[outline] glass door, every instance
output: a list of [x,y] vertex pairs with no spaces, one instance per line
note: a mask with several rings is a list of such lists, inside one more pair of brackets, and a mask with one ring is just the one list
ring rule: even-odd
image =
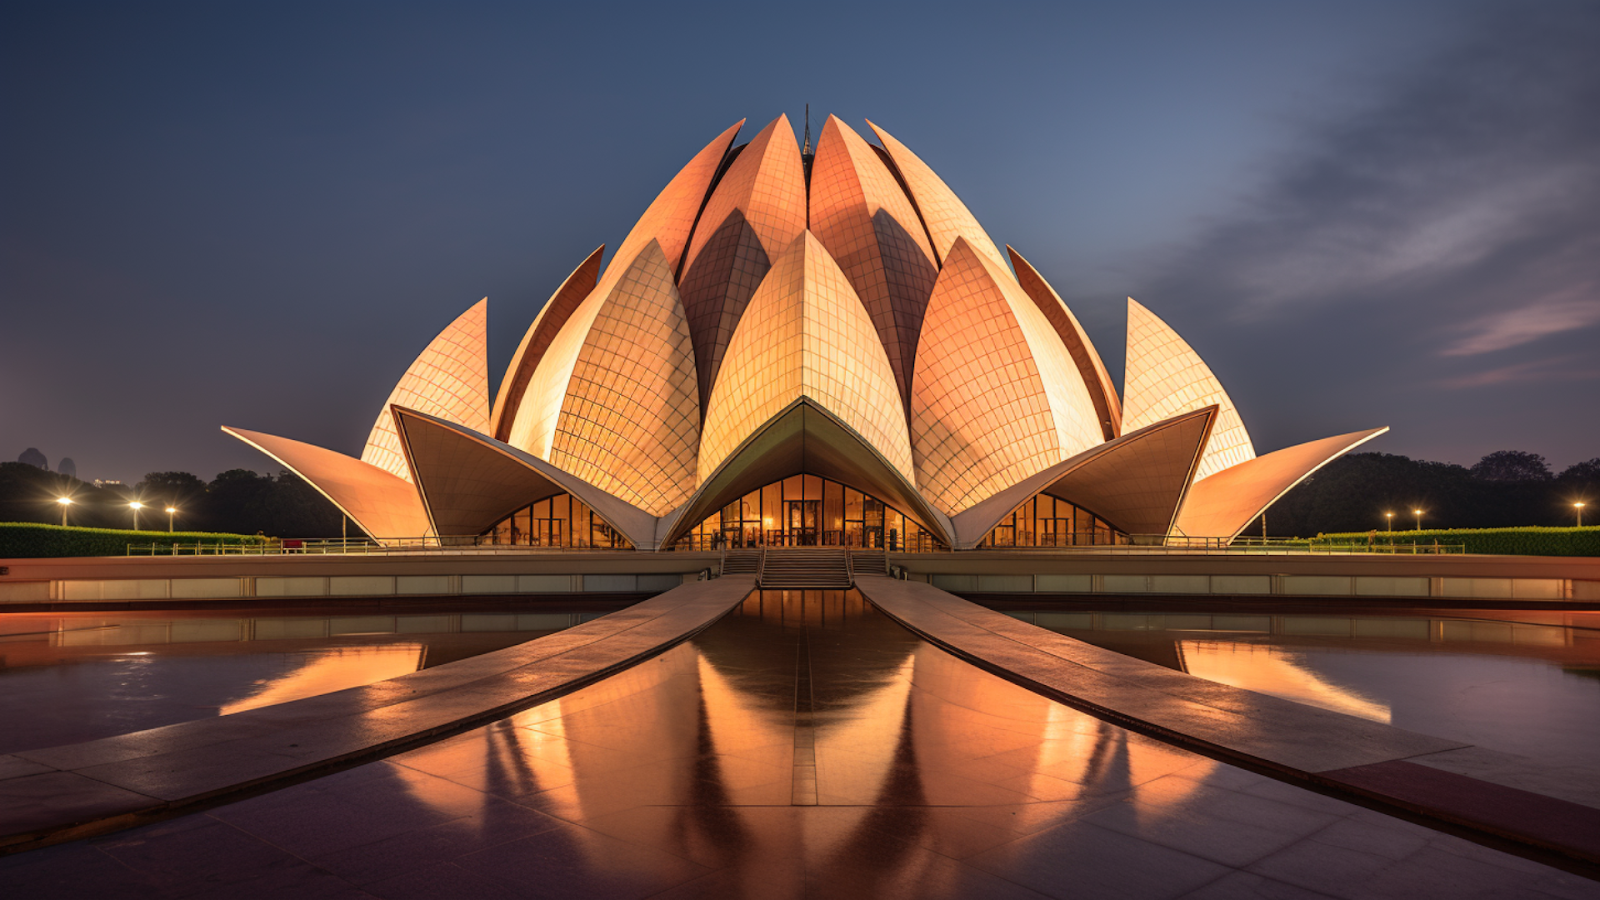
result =
[[818,522],[820,515],[820,500],[787,501],[788,512],[787,521],[789,542],[794,545],[803,546],[813,546],[818,543],[819,531]]

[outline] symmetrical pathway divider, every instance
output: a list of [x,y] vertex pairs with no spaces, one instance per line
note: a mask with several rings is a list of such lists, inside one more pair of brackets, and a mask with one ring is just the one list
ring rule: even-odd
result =
[[727,613],[754,589],[754,577],[744,575],[688,584],[593,621],[513,647],[374,684],[221,717],[197,720],[90,742],[0,756],[0,855],[139,825],[353,766],[473,728],[557,697],[633,665],[699,633]]
[[1600,878],[1600,780],[1593,773],[1542,769],[1530,760],[1225,685],[1084,643],[977,605],[922,583],[863,575],[856,587],[879,609],[921,637],[978,666],[1060,702],[1135,731],[1205,755],[1583,874]]

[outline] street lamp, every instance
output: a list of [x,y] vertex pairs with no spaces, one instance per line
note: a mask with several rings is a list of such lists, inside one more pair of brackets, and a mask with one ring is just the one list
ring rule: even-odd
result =
[[138,501],[129,502],[129,505],[133,512],[133,530],[138,531],[138,518],[139,510],[143,508],[143,504]]
[[1582,526],[1582,513],[1583,509],[1586,505],[1586,502],[1582,501],[1575,501],[1573,504],[1576,510],[1577,520],[1577,526],[1581,528]]
[[[70,497],[63,496],[56,499],[57,503],[61,506],[62,518],[62,526],[67,527],[67,518],[68,508],[73,502]],[[1581,512],[1580,514],[1580,526],[1581,524]]]
[[1394,512],[1386,512],[1385,515],[1387,522],[1387,529],[1391,534],[1393,530],[1393,522]]
[[173,523],[173,518],[178,509],[170,505],[165,508],[165,512],[169,515],[169,533],[174,532]]
[[1424,512],[1422,509],[1414,509],[1413,512],[1416,518],[1416,529],[1419,533],[1421,529],[1421,518]]

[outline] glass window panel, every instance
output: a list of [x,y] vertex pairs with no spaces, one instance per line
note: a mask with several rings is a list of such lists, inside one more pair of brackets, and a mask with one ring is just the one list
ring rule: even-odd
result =
[[822,480],[819,476],[811,475],[805,475],[803,479],[804,499],[819,501],[823,499],[823,493]]
[[844,518],[843,486],[836,482],[829,481],[824,484],[824,526],[830,536],[826,543],[835,544],[843,544]]
[[782,482],[766,485],[762,490],[762,502],[760,531],[757,540],[764,541],[767,537],[781,532],[783,511],[782,506]]
[[845,492],[845,519],[859,521],[863,520],[863,493],[847,486]]

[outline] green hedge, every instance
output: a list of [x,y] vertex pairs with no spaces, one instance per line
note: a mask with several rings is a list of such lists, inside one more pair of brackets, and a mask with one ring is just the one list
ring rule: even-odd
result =
[[[1512,528],[1475,529],[1434,529],[1419,531],[1377,531],[1377,543],[1392,543],[1404,546],[1412,543],[1464,545],[1466,553],[1475,554],[1556,556],[1600,556],[1600,526],[1570,527],[1551,527],[1528,526]],[[1319,539],[1366,544],[1368,532],[1317,535]]]
[[124,556],[128,551],[128,544],[168,546],[174,543],[193,544],[198,542],[208,544],[253,544],[263,540],[259,537],[234,534],[195,532],[177,532],[69,527],[30,523],[0,523],[0,559],[15,558],[102,556]]

